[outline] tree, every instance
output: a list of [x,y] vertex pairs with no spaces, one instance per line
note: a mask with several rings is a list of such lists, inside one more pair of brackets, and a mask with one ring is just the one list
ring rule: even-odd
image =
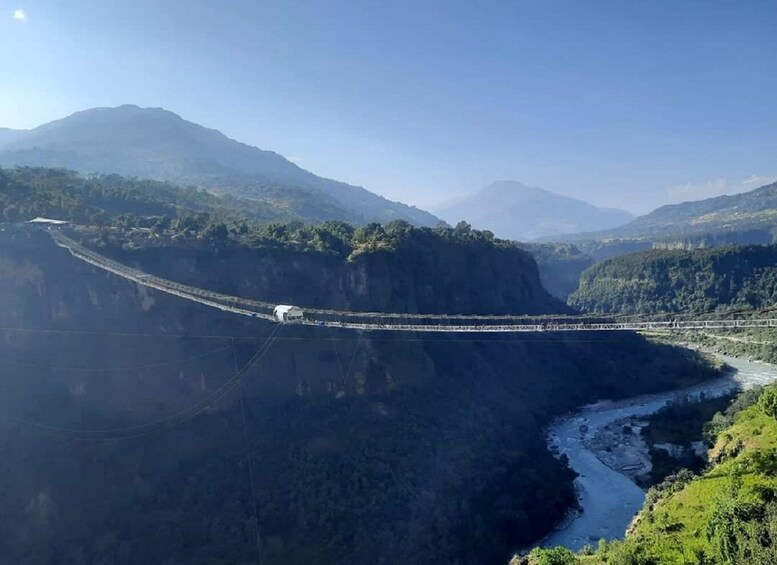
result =
[[466,235],[472,232],[471,226],[468,222],[462,220],[462,221],[458,222],[454,230],[457,236]]
[[736,475],[732,475],[730,489],[718,498],[715,502],[711,516],[707,524],[707,537],[714,549],[721,563],[737,563],[741,544],[744,538],[746,525],[742,517],[742,511],[740,504],[739,491],[741,487],[741,478]]
[[202,237],[205,239],[212,241],[226,241],[229,236],[229,231],[224,223],[218,223],[214,224],[209,224],[203,232]]
[[575,554],[565,547],[556,547],[552,548],[535,548],[530,552],[528,561],[530,565],[570,565],[577,564],[579,561]]
[[759,407],[763,413],[773,418],[777,419],[777,390],[773,387],[768,387],[763,392],[759,400]]

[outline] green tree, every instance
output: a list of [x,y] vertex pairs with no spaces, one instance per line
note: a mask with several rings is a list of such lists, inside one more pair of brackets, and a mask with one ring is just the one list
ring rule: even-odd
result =
[[573,552],[566,548],[562,547],[556,547],[552,548],[536,548],[531,551],[529,555],[529,565],[573,565],[579,563],[577,556]]
[[709,520],[707,524],[707,537],[713,547],[720,562],[735,564],[740,554],[741,545],[745,535],[746,525],[743,519],[743,514],[740,504],[739,492],[741,487],[741,478],[736,475],[732,475],[730,489],[716,500]]
[[769,387],[765,389],[761,395],[758,403],[760,408],[763,413],[773,418],[777,419],[777,389],[774,387]]

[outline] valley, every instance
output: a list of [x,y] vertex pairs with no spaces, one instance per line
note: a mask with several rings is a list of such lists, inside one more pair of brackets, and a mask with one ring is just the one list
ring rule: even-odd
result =
[[[563,546],[578,552],[586,545],[595,547],[600,539],[621,539],[645,502],[645,492],[623,468],[613,467],[613,459],[620,460],[621,466],[651,460],[644,443],[636,449],[613,438],[609,445],[593,446],[591,440],[601,430],[614,422],[644,417],[657,411],[672,401],[683,399],[715,398],[735,391],[777,383],[777,367],[731,357],[720,357],[730,369],[731,374],[706,383],[659,394],[649,395],[613,402],[601,402],[584,407],[571,416],[562,419],[551,426],[548,437],[549,444],[556,447],[555,452],[568,458],[570,466],[578,475],[575,481],[581,512],[542,542],[545,547]],[[582,424],[588,427],[584,433],[579,430]]]
[[777,179],[774,102],[777,13],[768,3],[598,2],[356,2],[19,0],[0,9],[0,447],[0,565],[777,565]]
[[[20,553],[19,540],[34,535],[36,547],[96,560],[119,554],[118,561],[156,560],[163,550],[191,563],[215,554],[227,559],[251,558],[251,531],[259,525],[262,561],[284,563],[313,559],[359,562],[374,552],[430,562],[461,558],[471,562],[506,561],[514,548],[531,542],[553,526],[574,500],[570,471],[548,453],[541,429],[554,416],[596,399],[662,390],[713,376],[716,372],[699,357],[632,335],[620,338],[615,352],[606,333],[597,338],[549,335],[549,339],[439,336],[387,337],[325,329],[290,327],[273,336],[273,345],[255,366],[249,360],[271,334],[262,321],[238,320],[138,286],[77,261],[41,232],[5,230],[2,234],[3,376],[7,473],[2,486],[16,493],[3,504],[15,517],[16,528],[5,530],[6,550],[21,562],[45,559],[42,553]],[[295,298],[324,306],[352,303],[383,276],[378,288],[395,290],[359,298],[374,309],[391,310],[412,296],[415,309],[454,309],[461,297],[438,292],[415,295],[402,286],[404,259],[389,269],[367,268],[356,293],[319,275],[306,274],[307,286],[273,290],[273,285],[292,278],[277,269],[291,264],[308,270],[336,260],[326,253],[277,248],[251,250],[199,242],[187,248],[114,249],[127,260],[191,283],[223,290],[241,280],[240,294],[262,296],[293,290]],[[517,265],[526,286],[505,286],[505,295],[518,314],[537,307],[540,296],[551,307],[562,307],[541,292],[536,271]],[[461,276],[460,289],[476,276],[465,261],[451,259],[468,253],[466,246],[429,240],[424,245],[448,246],[448,276]],[[230,382],[236,363],[247,371],[242,381],[216,402],[208,398]],[[491,292],[459,307],[485,312],[500,292]],[[410,238],[380,265],[423,250]],[[72,497],[83,497],[89,484],[90,515],[73,514]],[[435,284],[434,264],[411,279],[422,288]],[[57,509],[55,513],[23,514],[38,499]],[[252,485],[260,495],[255,518],[245,490]],[[147,531],[162,516],[169,516],[169,526],[152,536]],[[541,294],[521,305],[530,288]],[[241,418],[247,417],[248,439],[241,433]],[[89,541],[121,537],[122,543]],[[623,379],[623,368],[632,367],[631,379]],[[170,493],[168,498],[153,496],[160,488]],[[254,482],[247,480],[249,463],[254,469]],[[190,514],[205,516],[200,522],[184,518]],[[276,277],[256,277],[260,272],[277,272]],[[486,247],[472,249],[483,260]],[[36,475],[22,479],[31,464]],[[565,384],[570,377],[578,384],[571,390]],[[496,249],[494,261],[505,261]]]

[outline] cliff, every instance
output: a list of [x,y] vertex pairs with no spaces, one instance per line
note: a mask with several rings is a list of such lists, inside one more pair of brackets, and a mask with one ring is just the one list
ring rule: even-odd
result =
[[[48,563],[55,559],[79,563],[251,563],[302,563],[493,562],[543,535],[574,501],[570,473],[546,451],[541,429],[552,416],[598,398],[647,392],[710,376],[711,370],[693,355],[623,334],[614,348],[610,336],[480,336],[367,334],[288,326],[279,327],[269,350],[253,364],[249,363],[275,326],[236,317],[134,285],[75,260],[41,233],[0,231],[0,456],[5,470],[0,476],[0,550],[14,563]],[[248,252],[199,249],[191,258],[159,249],[126,253],[202,286],[236,284],[239,290],[283,292],[295,271],[314,292],[306,296],[312,301],[385,307],[444,308],[458,303],[444,294],[435,302],[420,291],[410,299],[402,296],[413,278],[398,264],[387,263],[387,278],[366,257],[340,266],[343,273],[360,272],[366,281],[349,287],[326,258],[275,257],[263,279]],[[460,303],[460,308],[496,306],[505,296]],[[443,289],[433,281],[413,280],[417,288]],[[236,368],[248,365],[242,381],[230,381]],[[272,288],[269,272],[285,277]]]

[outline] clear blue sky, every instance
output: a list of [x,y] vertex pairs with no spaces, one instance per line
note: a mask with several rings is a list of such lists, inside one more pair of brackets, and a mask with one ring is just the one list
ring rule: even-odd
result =
[[390,197],[425,206],[475,190],[496,179],[509,178],[608,205],[643,211],[667,201],[745,189],[777,175],[777,2],[647,0],[466,2],[418,0],[328,2],[240,0],[0,0],[0,126],[28,128],[84,108],[128,103],[165,108],[245,142],[280,152],[316,173],[362,185]]

